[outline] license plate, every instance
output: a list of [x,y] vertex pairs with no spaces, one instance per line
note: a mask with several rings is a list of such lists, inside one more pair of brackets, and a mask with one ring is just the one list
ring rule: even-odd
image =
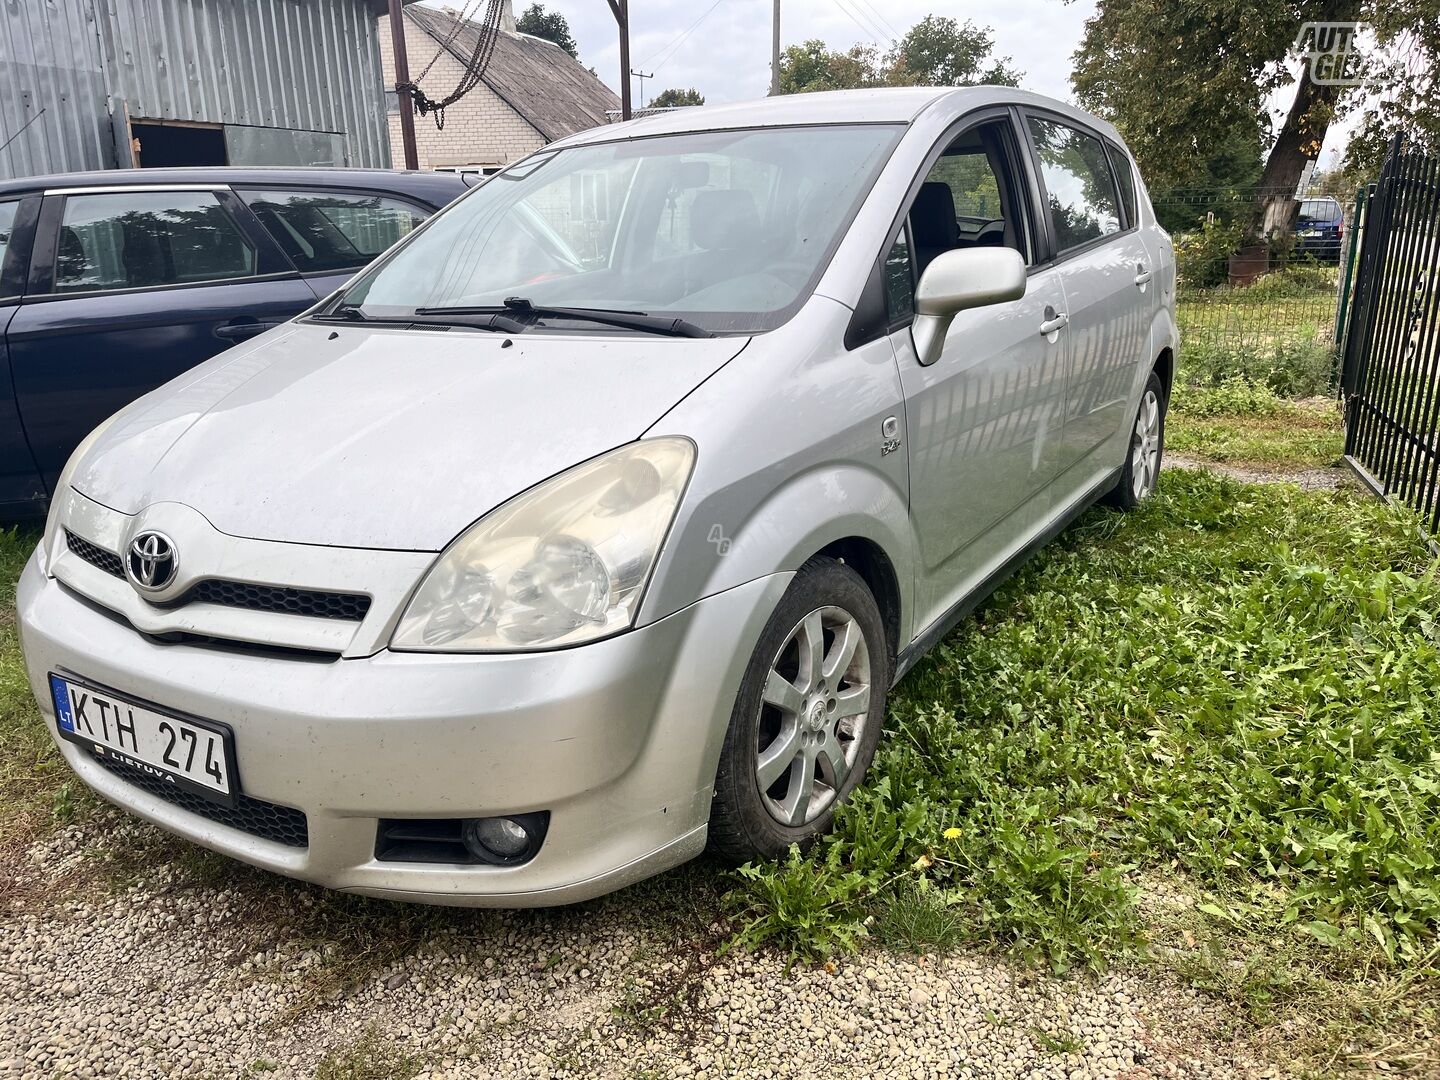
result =
[[49,678],[59,735],[96,753],[138,769],[152,777],[215,802],[233,806],[235,800],[233,740],[229,729],[219,724],[163,712],[119,694],[76,679],[51,673]]
[[1311,238],[1319,236],[1319,230],[1313,229],[1300,230],[1299,235],[1303,238]]

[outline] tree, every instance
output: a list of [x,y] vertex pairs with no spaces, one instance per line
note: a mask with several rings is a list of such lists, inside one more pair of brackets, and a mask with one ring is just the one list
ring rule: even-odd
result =
[[578,58],[578,46],[571,35],[567,21],[561,12],[547,12],[541,3],[533,2],[516,21],[516,27],[520,32],[551,41],[563,49],[573,57]]
[[1003,84],[1016,86],[1020,73],[1010,67],[1009,58],[992,57],[993,31],[968,21],[962,24],[951,18],[926,16],[882,55],[874,45],[856,44],[846,51],[830,50],[824,41],[815,39],[785,49],[780,62],[780,92],[795,93],[883,86]]
[[[1167,0],[1106,0],[1089,20],[1075,60],[1072,83],[1082,104],[1116,123],[1154,186],[1184,185],[1209,171],[1208,161],[1215,147],[1268,143],[1247,232],[1252,239],[1288,236],[1299,208],[1293,194],[1308,161],[1316,160],[1331,123],[1366,93],[1352,88],[1314,83],[1307,63],[1297,81],[1288,67],[1302,23],[1369,21],[1382,50],[1415,41],[1428,58],[1440,47],[1440,0],[1261,0],[1217,0],[1182,4]],[[1440,105],[1436,105],[1433,66],[1425,63],[1423,76],[1397,88],[1389,105],[1378,106],[1373,127],[1411,123],[1440,132]],[[1289,87],[1290,103],[1283,121],[1272,131],[1265,103],[1270,94]]]
[[857,44],[846,52],[831,51],[821,39],[811,39],[802,44],[788,47],[782,54],[780,64],[780,91],[785,94],[860,88],[881,85],[877,50],[872,46]]
[[660,92],[649,103],[650,108],[663,108],[704,105],[705,101],[704,97],[694,88],[683,89],[671,88]]
[[886,54],[886,85],[919,85],[950,86],[984,84],[1017,86],[1020,73],[1010,67],[1009,58],[992,58],[993,32],[987,27],[980,27],[968,20],[962,25],[953,18],[930,15],[910,29]]

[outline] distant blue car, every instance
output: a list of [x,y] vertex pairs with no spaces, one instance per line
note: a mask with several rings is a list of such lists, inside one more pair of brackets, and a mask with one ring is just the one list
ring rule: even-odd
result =
[[38,177],[0,183],[0,522],[42,516],[67,457],[94,426],[127,403],[232,345],[287,320],[329,294],[365,264],[468,188],[467,180],[454,174],[335,169],[153,169]]
[[1315,197],[1302,200],[1295,231],[1296,239],[1295,250],[1297,254],[1308,254],[1322,262],[1339,262],[1343,245],[1344,233],[1344,211],[1338,200],[1332,197]]

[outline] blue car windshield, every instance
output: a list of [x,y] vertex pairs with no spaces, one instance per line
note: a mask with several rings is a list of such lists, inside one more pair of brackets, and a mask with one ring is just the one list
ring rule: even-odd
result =
[[354,283],[340,302],[370,318],[398,318],[433,309],[498,307],[515,296],[541,307],[595,308],[681,318],[715,334],[768,330],[783,323],[808,296],[901,133],[898,125],[833,125],[701,132],[583,145],[533,156],[487,180]]

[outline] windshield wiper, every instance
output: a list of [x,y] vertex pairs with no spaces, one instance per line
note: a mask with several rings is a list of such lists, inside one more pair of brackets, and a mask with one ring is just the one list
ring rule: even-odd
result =
[[693,338],[708,338],[714,336],[711,332],[682,318],[657,316],[641,312],[581,307],[563,307],[535,305],[527,297],[507,297],[503,302],[506,310],[536,319],[551,318],[573,319],[670,336]]
[[460,326],[474,329],[493,330],[514,334],[522,333],[528,328],[528,324],[507,315],[506,309],[489,307],[457,306],[417,307],[414,311],[415,318],[407,321],[429,322]]

